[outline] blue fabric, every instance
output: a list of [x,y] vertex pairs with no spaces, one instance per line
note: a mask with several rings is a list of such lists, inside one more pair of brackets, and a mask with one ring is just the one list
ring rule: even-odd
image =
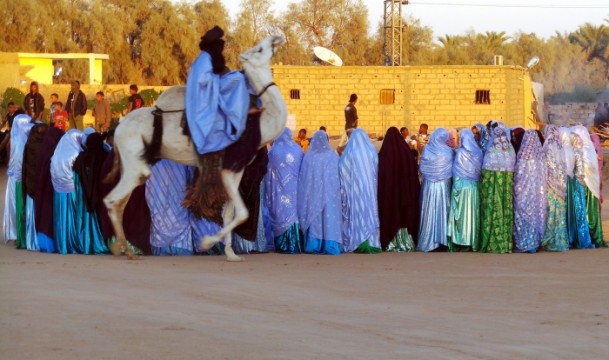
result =
[[587,206],[585,194],[585,186],[575,178],[568,178],[569,183],[568,187],[572,190],[568,199],[568,210],[569,214],[574,216],[568,216],[568,223],[567,227],[570,233],[569,235],[570,244],[572,248],[582,249],[595,248],[595,246],[592,240],[589,229],[589,225],[587,217]]
[[3,223],[3,229],[4,239],[5,243],[9,241],[15,241],[17,238],[17,229],[16,206],[16,184],[17,180],[12,177],[8,177],[6,190],[5,197],[5,203]]
[[483,153],[480,147],[476,142],[472,130],[465,128],[460,133],[460,147],[457,149],[452,169],[452,176],[472,181],[477,181],[480,179],[483,157]]
[[298,203],[299,222],[303,233],[309,234],[307,238],[333,241],[342,244],[342,213],[338,165],[339,159],[337,154],[330,146],[327,134],[323,131],[317,131],[312,138],[309,148],[303,159],[299,176]]
[[40,251],[40,247],[38,243],[38,238],[36,233],[35,222],[35,211],[34,202],[32,198],[28,195],[26,195],[25,208],[25,216],[26,238],[26,246],[27,250],[36,251]]
[[274,237],[274,233],[273,228],[271,222],[271,216],[270,211],[267,205],[266,201],[263,200],[267,198],[267,181],[270,176],[267,170],[267,173],[261,183],[261,190],[263,194],[261,202],[262,204],[262,212],[263,220],[265,235],[267,246],[266,251],[271,252],[275,251]]
[[[447,235],[451,243],[460,246],[476,247],[480,242],[480,200],[479,181],[473,181],[458,177],[453,177],[449,218],[447,228]],[[449,248],[454,249],[449,243]]]
[[151,250],[153,255],[156,256],[189,256],[193,255],[193,251],[179,247],[170,246],[162,247],[151,246]]
[[[200,246],[200,242],[204,236],[209,235],[214,235],[221,230],[221,226],[212,221],[205,218],[197,219],[194,215],[190,214],[189,215],[190,224],[193,236],[194,243],[194,247],[195,251],[199,253],[203,251]],[[211,254],[215,254],[218,252],[212,250],[213,248],[206,252]],[[216,246],[221,248],[221,244],[216,244]],[[223,253],[221,250],[219,253]]]
[[272,227],[275,234],[282,234],[295,224],[298,224],[298,209],[297,205],[298,193],[298,179],[302,161],[304,155],[301,148],[292,139],[292,133],[287,127],[282,134],[276,139],[268,153],[269,162],[268,165],[268,172],[265,177],[265,181],[266,192],[264,201],[269,212]]
[[447,143],[449,136],[449,132],[443,128],[437,128],[431,135],[428,143],[423,150],[419,166],[420,171],[424,179],[435,181],[440,181],[452,178],[452,172],[453,158],[454,154],[452,149]]
[[202,154],[222,150],[237,140],[245,129],[249,104],[249,96],[247,88],[245,75],[240,72],[234,71],[222,76],[213,73],[210,55],[203,50],[191,66],[187,81],[185,104],[188,124],[192,138],[198,152]]
[[343,252],[353,252],[363,243],[367,240],[369,246],[381,249],[377,190],[378,186],[378,155],[366,132],[360,128],[353,131],[339,162],[339,168],[341,188],[343,223]]
[[340,244],[334,241],[323,240],[318,238],[311,237],[308,232],[305,241],[305,252],[314,254],[327,255],[338,255],[341,253]]
[[15,116],[10,134],[10,155],[7,173],[8,177],[15,179],[17,182],[22,180],[22,170],[24,149],[31,129],[34,125],[31,121],[31,119],[28,115],[23,114]]
[[76,250],[73,245],[75,243],[78,236],[75,220],[76,204],[76,197],[75,192],[67,193],[61,193],[54,191],[54,202],[53,207],[54,211],[53,215],[54,225],[54,239],[57,252],[61,254],[76,253]]
[[487,145],[487,149],[484,155],[483,164],[482,168],[486,170],[495,171],[504,171],[513,172],[514,170],[516,159],[516,155],[513,147],[510,141],[509,131],[499,123],[492,131],[491,139]]
[[96,132],[96,130],[92,127],[87,127],[82,131],[81,144],[81,148],[84,149],[86,148],[86,141],[88,136]]
[[73,192],[75,188],[72,173],[72,167],[76,158],[82,149],[81,145],[82,133],[80,130],[74,129],[70,129],[60,140],[51,159],[51,167],[50,165],[51,178],[53,185],[55,191],[61,193],[69,193]]
[[474,125],[478,130],[479,134],[479,139],[478,144],[481,149],[483,153],[486,151],[488,142],[490,141],[490,134],[486,126],[480,123],[478,123]]
[[37,239],[40,249],[41,252],[49,253],[53,253],[56,251],[54,239],[41,232],[37,232]]
[[547,170],[541,142],[535,130],[529,129],[524,134],[515,168],[514,181],[514,229],[513,233],[514,241],[514,251],[519,252],[529,252],[536,251],[542,243],[544,237],[547,213],[547,199],[546,191],[547,181],[546,176]]
[[294,254],[299,254],[304,252],[303,245],[303,239],[298,224],[294,223],[290,228],[280,235],[274,238],[275,251],[279,253]]
[[180,204],[184,198],[191,170],[187,166],[164,159],[157,162],[151,169],[151,177],[146,181],[145,194],[151,215],[151,227],[150,240],[151,246],[158,248],[180,248],[192,252],[193,248],[192,231],[190,225],[190,213]]
[[422,185],[420,198],[421,206],[420,205],[421,213],[417,249],[419,251],[429,252],[436,249],[441,245],[448,246],[447,234],[448,218],[450,208],[451,178],[440,181],[433,181],[424,179]]
[[75,187],[75,223],[77,235],[73,242],[73,246],[79,254],[107,254],[109,250],[102,234],[98,216],[95,211],[91,212],[87,211],[87,207],[81,182],[77,173],[73,171],[73,176]]

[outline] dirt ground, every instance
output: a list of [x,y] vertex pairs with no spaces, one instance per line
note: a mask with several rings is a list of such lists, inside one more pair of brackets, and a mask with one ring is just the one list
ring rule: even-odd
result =
[[[123,257],[44,254],[19,250],[3,243],[0,247],[0,359],[427,359],[607,359],[609,355],[609,249],[571,251],[563,253],[513,254],[431,253],[326,256],[264,254],[248,255],[245,263],[226,263],[222,257],[145,258],[139,261],[128,261]],[[0,181],[2,205],[6,180],[5,171],[2,167]],[[606,204],[602,219],[609,219]],[[603,222],[608,237],[609,221]]]

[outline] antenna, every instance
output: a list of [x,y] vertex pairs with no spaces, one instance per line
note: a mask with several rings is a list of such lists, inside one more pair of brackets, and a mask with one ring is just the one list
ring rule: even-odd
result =
[[340,66],[344,65],[342,60],[337,54],[330,50],[324,47],[318,46],[313,47],[313,51],[316,57],[320,60],[329,64],[336,66]]

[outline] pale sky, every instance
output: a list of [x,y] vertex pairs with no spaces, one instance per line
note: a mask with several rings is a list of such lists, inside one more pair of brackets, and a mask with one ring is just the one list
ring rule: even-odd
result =
[[[567,32],[575,31],[579,25],[590,22],[596,25],[604,24],[609,26],[604,20],[609,18],[609,0],[410,0],[408,5],[403,5],[403,12],[421,20],[422,25],[430,26],[434,32],[434,38],[448,34],[454,35],[463,34],[470,28],[477,32],[492,31],[505,31],[509,36],[519,31],[534,32],[539,36],[545,38],[551,37],[556,31]],[[369,22],[372,31],[376,30],[377,24],[382,21],[385,0],[363,0],[369,11]],[[241,0],[222,0],[233,16],[238,11]],[[295,2],[295,0],[275,0],[273,6],[276,12],[285,10],[290,2]],[[502,5],[510,7],[498,7]]]

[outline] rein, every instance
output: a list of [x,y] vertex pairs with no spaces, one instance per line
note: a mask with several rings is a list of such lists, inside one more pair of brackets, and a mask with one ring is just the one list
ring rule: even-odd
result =
[[270,82],[272,83],[267,84],[260,92],[256,97],[256,98],[260,98],[271,86],[277,86],[275,82]]

